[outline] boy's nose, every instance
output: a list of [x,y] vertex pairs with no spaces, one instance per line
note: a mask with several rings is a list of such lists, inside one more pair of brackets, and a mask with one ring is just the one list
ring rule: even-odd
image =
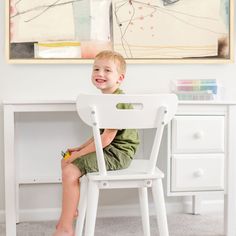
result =
[[99,76],[103,76],[104,74],[104,72],[100,70],[98,73]]

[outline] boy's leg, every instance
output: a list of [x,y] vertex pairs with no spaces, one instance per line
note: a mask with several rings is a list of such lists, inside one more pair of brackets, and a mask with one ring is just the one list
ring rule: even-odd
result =
[[80,170],[75,166],[76,165],[70,164],[62,168],[62,188],[63,192],[62,201],[62,210],[59,222],[57,226],[57,229],[53,236],[73,236],[73,223],[74,215],[76,211],[79,199],[79,178],[81,174]]

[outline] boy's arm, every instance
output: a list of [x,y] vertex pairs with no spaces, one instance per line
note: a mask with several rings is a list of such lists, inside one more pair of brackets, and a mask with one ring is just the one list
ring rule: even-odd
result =
[[[78,151],[72,152],[70,159],[69,157],[68,160],[70,162],[71,162],[76,159],[87,154],[91,153],[96,151],[94,140],[94,138],[92,138],[91,142]],[[117,130],[115,129],[105,129],[103,133],[101,135],[102,148],[104,148],[110,144],[113,140],[115,137],[117,133]]]
[[94,138],[93,137],[91,138],[85,142],[85,143],[78,147],[72,148],[67,149],[67,151],[72,152],[78,151],[82,149],[92,142],[93,142]]

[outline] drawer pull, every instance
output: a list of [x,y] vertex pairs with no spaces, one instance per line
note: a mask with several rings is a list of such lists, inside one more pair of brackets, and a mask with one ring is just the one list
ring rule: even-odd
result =
[[202,139],[204,135],[204,132],[203,131],[199,131],[195,133],[194,136],[195,139]]
[[195,171],[193,175],[195,176],[193,177],[202,177],[204,174],[204,170],[200,168],[199,169]]

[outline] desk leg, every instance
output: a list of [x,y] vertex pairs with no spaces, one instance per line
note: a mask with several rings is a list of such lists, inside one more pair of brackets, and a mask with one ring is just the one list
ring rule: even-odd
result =
[[15,176],[16,178],[16,182],[15,186],[16,186],[15,190],[15,194],[16,198],[15,197],[16,203],[16,207],[15,205],[16,209],[16,223],[20,223],[19,216],[19,188],[20,186],[17,180],[17,176]]
[[200,214],[201,210],[201,197],[196,195],[193,195],[192,198],[192,214],[195,215]]
[[229,106],[228,135],[228,155],[226,171],[226,185],[225,206],[225,234],[228,236],[236,236],[236,228],[235,224],[236,214],[236,150],[235,146],[236,138],[236,123],[235,125],[236,117],[236,106],[231,105],[233,106]]
[[15,171],[14,148],[14,113],[13,106],[9,105],[8,105],[4,107],[4,148],[5,156],[4,154],[5,172],[5,208],[6,230],[6,236],[15,236],[16,234],[16,195],[15,188],[16,190]]

